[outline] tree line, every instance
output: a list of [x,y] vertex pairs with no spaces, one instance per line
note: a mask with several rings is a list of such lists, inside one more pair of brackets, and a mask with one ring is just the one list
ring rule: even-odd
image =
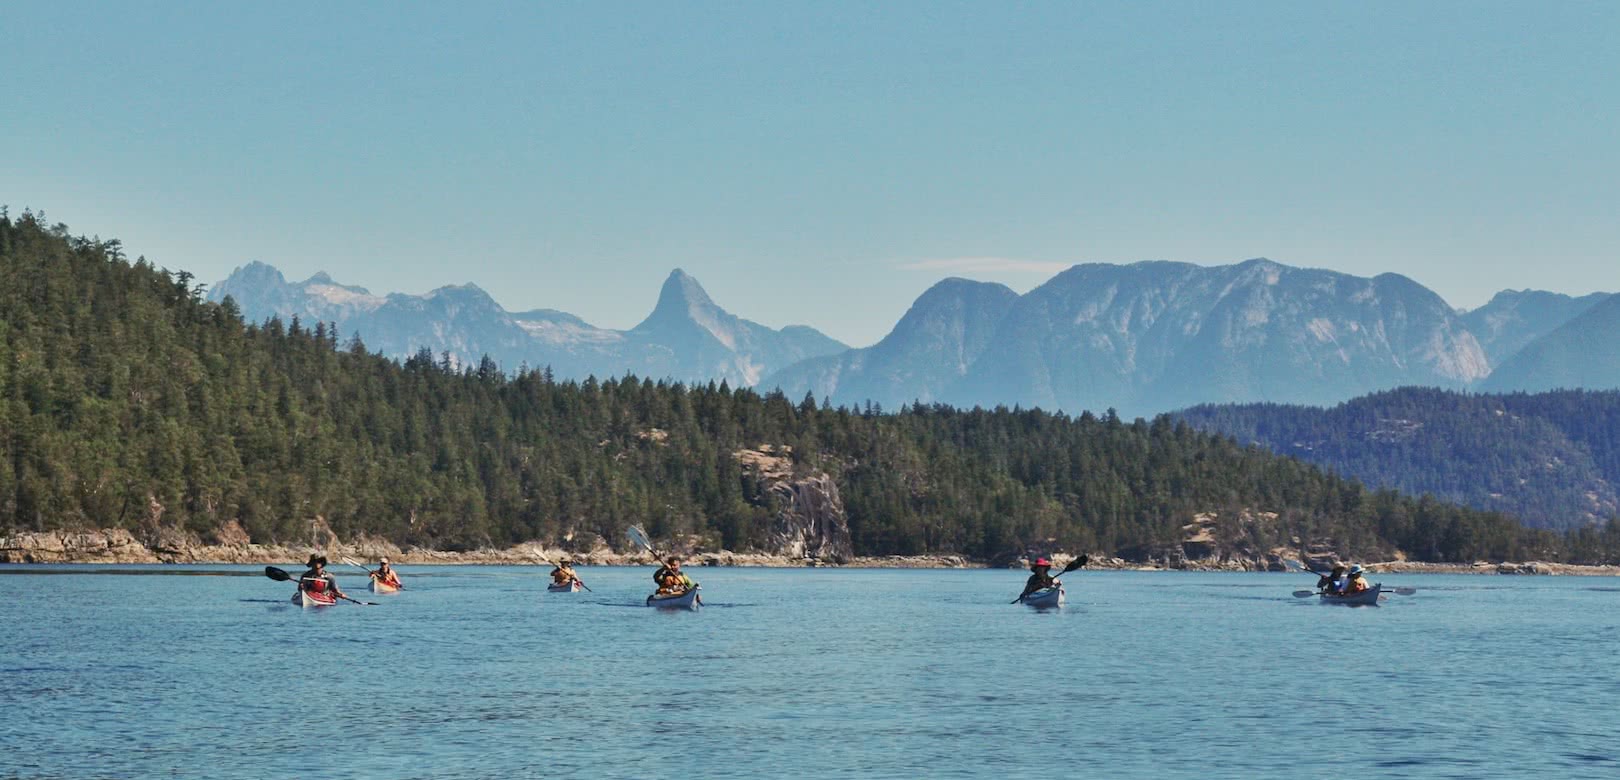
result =
[[[713,384],[689,385],[631,376],[558,382],[543,368],[506,371],[489,359],[468,366],[424,351],[400,362],[370,352],[358,337],[343,338],[324,323],[244,322],[233,302],[207,303],[191,276],[126,257],[119,241],[79,237],[35,213],[0,213],[0,530],[167,526],[208,536],[232,520],[264,544],[302,540],[317,517],[344,538],[365,534],[408,545],[454,550],[601,537],[616,544],[629,523],[643,523],[654,536],[694,535],[713,547],[743,551],[768,547],[777,498],[734,454],[767,443],[790,455],[795,474],[828,473],[840,488],[858,555],[950,553],[989,558],[1031,549],[1138,555],[1179,543],[1194,513],[1216,512],[1221,543],[1260,550],[1322,541],[1351,556],[1406,554],[1424,560],[1524,559],[1613,560],[1620,547],[1613,525],[1571,536],[1524,528],[1506,515],[1375,489],[1165,416],[1127,422],[1111,412],[1073,416],[1020,408],[970,409],[916,403],[890,413]],[[1241,522],[1245,513],[1275,513],[1275,519]]]
[[1480,394],[1430,388],[1409,387],[1366,395],[1329,408],[1272,404],[1229,404],[1194,407],[1177,415],[1197,427],[1305,460],[1366,483],[1507,513],[1533,526],[1566,530],[1604,524],[1620,510],[1620,391],[1567,390],[1538,393]]

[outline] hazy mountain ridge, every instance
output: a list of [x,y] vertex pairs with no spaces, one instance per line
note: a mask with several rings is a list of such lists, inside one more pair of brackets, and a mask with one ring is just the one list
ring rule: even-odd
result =
[[[475,286],[441,288],[425,295],[374,295],[364,288],[338,284],[323,273],[292,285],[262,262],[248,265],[214,288],[210,297],[234,296],[250,322],[273,315],[335,322],[345,338],[358,331],[368,346],[399,358],[424,348],[468,362],[487,352],[506,368],[547,365],[562,377],[642,375],[701,382],[720,380],[853,405],[874,401],[889,409],[914,401],[970,406],[1018,405],[1068,411],[1115,409],[1126,416],[1149,415],[1204,403],[1270,402],[1323,405],[1402,385],[1525,391],[1561,386],[1620,387],[1620,344],[1599,337],[1615,330],[1597,318],[1570,330],[1571,318],[1602,317],[1607,293],[1577,297],[1541,291],[1503,291],[1481,308],[1459,313],[1429,288],[1398,274],[1364,277],[1255,259],[1232,265],[1210,267],[1165,261],[1075,265],[1022,296],[999,284],[947,278],[923,293],[884,339],[869,347],[852,350],[805,325],[771,329],[732,315],[713,302],[696,280],[677,269],[665,280],[653,311],[630,331],[601,328],[554,308],[508,313]],[[1514,361],[1518,353],[1545,354],[1539,362]],[[1612,358],[1614,371],[1596,370]]]
[[[1440,296],[1407,278],[1392,273],[1369,279],[1325,270],[1295,268],[1260,258],[1235,265],[1211,267],[1162,261],[1126,265],[1090,264],[1076,265],[985,318],[998,320],[970,366],[947,378],[936,373],[910,387],[864,387],[841,380],[849,366],[822,361],[773,376],[791,396],[808,389],[831,390],[834,403],[861,403],[854,389],[871,391],[871,399],[888,406],[922,398],[965,406],[1024,405],[1075,412],[1113,408],[1127,415],[1146,415],[1209,401],[1261,400],[1317,403],[1337,401],[1351,394],[1411,383],[1463,388],[1487,375],[1490,366],[1480,345]],[[896,366],[927,360],[920,350],[895,354],[866,353],[860,356],[863,375],[890,376],[904,374]]]
[[1516,391],[1530,392],[1572,388],[1603,389],[1620,387],[1620,295],[1610,295],[1545,335],[1531,342],[1503,363],[1481,387],[1486,390],[1499,392]]
[[677,268],[665,282],[652,314],[633,330],[621,331],[597,327],[568,312],[546,309],[509,313],[477,285],[445,286],[421,295],[394,293],[378,297],[362,287],[340,285],[324,272],[293,284],[273,267],[257,261],[239,269],[208,292],[211,301],[232,297],[248,321],[255,322],[274,317],[333,323],[343,339],[357,334],[368,348],[396,357],[406,357],[426,348],[437,356],[447,352],[455,363],[475,363],[486,353],[505,368],[550,366],[557,376],[573,378],[619,376],[628,372],[689,382],[727,381],[735,385],[753,385],[765,374],[801,360],[842,351],[848,347],[805,325],[774,329],[734,316],[714,303],[696,280]]
[[1610,293],[1594,293],[1578,297],[1540,290],[1505,290],[1498,293],[1485,305],[1461,315],[1463,322],[1480,342],[1493,366],[1498,366],[1532,342],[1550,333],[1609,297]]
[[873,398],[893,407],[907,401],[941,401],[945,389],[953,385],[982,354],[1002,317],[1019,296],[1003,285],[949,277],[923,293],[884,339],[872,346],[800,362],[765,379],[763,387],[780,388],[796,399],[806,392],[841,403],[860,403]]

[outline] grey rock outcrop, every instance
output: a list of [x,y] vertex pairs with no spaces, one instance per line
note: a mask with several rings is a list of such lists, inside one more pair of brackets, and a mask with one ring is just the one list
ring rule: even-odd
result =
[[795,475],[791,447],[763,444],[756,448],[733,452],[734,459],[764,485],[767,493],[779,508],[773,520],[766,554],[790,558],[842,563],[854,558],[853,544],[845,508],[833,478],[824,472]]
[[769,490],[785,504],[784,509],[777,514],[771,534],[772,553],[793,558],[806,558],[843,563],[854,557],[846,511],[834,480],[824,472],[801,479],[776,483]]

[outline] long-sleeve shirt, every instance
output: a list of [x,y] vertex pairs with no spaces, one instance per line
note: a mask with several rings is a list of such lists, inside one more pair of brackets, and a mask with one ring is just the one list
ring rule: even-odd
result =
[[1025,590],[1025,594],[1031,593],[1041,589],[1052,587],[1056,585],[1057,580],[1048,573],[1032,573],[1026,582]]

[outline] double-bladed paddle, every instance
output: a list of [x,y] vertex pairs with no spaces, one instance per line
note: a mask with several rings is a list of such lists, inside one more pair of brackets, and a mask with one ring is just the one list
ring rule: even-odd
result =
[[[266,566],[264,572],[266,576],[273,580],[283,582],[294,581],[300,579],[294,577],[284,570],[271,566]],[[338,595],[338,597],[356,604],[368,606],[375,606],[379,603],[358,600],[347,596]]]
[[[627,535],[633,543],[654,557],[662,565],[667,568],[668,564],[665,560],[653,547],[650,540],[643,529],[637,525],[631,525],[626,530]],[[697,588],[697,583],[694,582],[693,587]],[[697,599],[701,603],[701,595]]]
[[[562,568],[559,566],[538,550],[530,549],[530,555],[542,562],[555,568]],[[580,586],[588,592],[593,592],[577,575],[573,577],[573,582],[578,582]]]
[[[1084,554],[1069,563],[1064,569],[1054,576],[1054,579],[1068,573],[1083,567],[1089,562],[1089,556]],[[1020,596],[1010,603],[1015,604],[1022,602],[1033,590],[1027,588]]]
[[[373,578],[377,578],[379,575],[372,571],[363,565],[352,559],[347,557],[343,557],[339,559],[344,563],[359,568],[364,571]],[[406,589],[403,584],[394,584],[393,587],[402,590]]]
[[[1417,589],[1410,587],[1392,587],[1385,588],[1381,591],[1406,596],[1415,595]],[[1295,562],[1302,573],[1307,573],[1320,577],[1327,577],[1331,575],[1317,572],[1306,567],[1301,562]],[[1297,598],[1304,598],[1315,595],[1319,595],[1322,591],[1296,590],[1292,595]]]
[[[1392,593],[1405,596],[1415,595],[1417,591],[1415,588],[1407,587],[1396,587],[1394,588],[1381,588],[1381,593]],[[1305,598],[1316,595],[1320,595],[1323,591],[1301,590],[1295,590],[1292,595],[1297,598]]]

